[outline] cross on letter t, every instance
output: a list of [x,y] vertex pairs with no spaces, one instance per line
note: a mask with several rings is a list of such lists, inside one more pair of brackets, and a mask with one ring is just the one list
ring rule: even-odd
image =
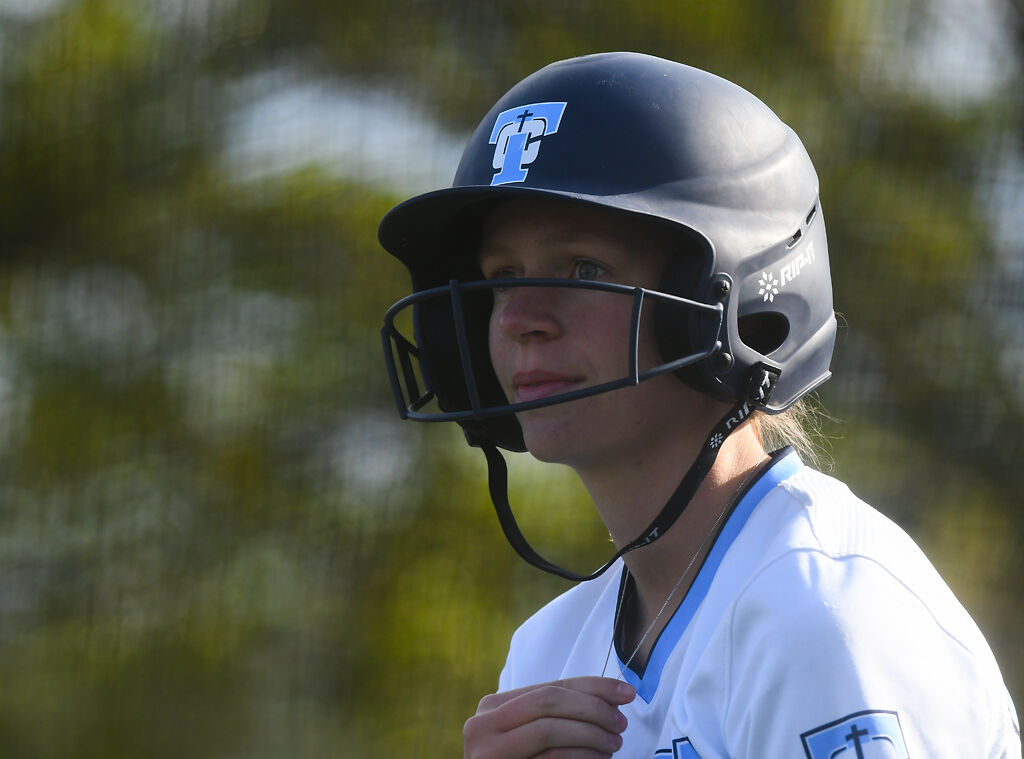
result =
[[858,729],[855,723],[851,725],[851,733],[845,736],[845,740],[853,742],[856,753],[857,759],[865,759],[861,745],[861,737],[868,735],[868,731],[864,729]]

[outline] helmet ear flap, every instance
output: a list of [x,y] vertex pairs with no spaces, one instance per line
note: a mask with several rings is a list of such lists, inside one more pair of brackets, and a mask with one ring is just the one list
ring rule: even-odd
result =
[[[483,408],[494,408],[508,403],[493,370],[488,349],[488,328],[492,306],[490,290],[462,293],[461,315],[456,314],[450,297],[433,298],[417,303],[414,317],[416,342],[420,349],[420,368],[426,387],[435,392],[439,407],[444,411],[459,411],[473,408],[465,377],[464,364],[467,360]],[[509,450],[518,451],[526,450],[521,428],[514,417],[506,416],[477,421],[469,420],[460,422],[471,445],[476,445],[483,441],[492,441]],[[462,355],[457,343],[452,338],[456,318],[463,319],[469,350],[468,357]]]
[[[482,408],[502,407],[508,402],[493,369],[489,351],[489,326],[493,303],[492,290],[462,291],[460,313],[456,312],[452,297],[448,294],[422,300],[415,305],[413,318],[415,343],[419,348],[419,367],[426,388],[435,394],[439,408],[445,412],[463,411],[473,408],[466,377],[467,372],[472,376]],[[439,271],[458,282],[472,282],[483,278],[472,252],[479,246],[481,213],[474,216],[467,214],[467,222],[454,228],[438,241],[438,261],[432,265],[413,270],[413,285],[416,290],[446,285],[448,281],[439,281]],[[471,446],[490,441],[510,451],[525,451],[521,427],[513,415],[479,420],[459,421]],[[456,340],[456,319],[461,319],[467,339],[468,356],[463,356]]]
[[[663,361],[668,362],[697,352],[699,346],[707,344],[706,327],[701,323],[705,316],[693,309],[657,301],[653,310],[653,317],[656,343]],[[682,249],[678,249],[668,257],[658,286],[662,292],[694,300],[701,300],[697,291],[698,284],[705,275],[705,256],[698,250],[696,245],[688,241]],[[676,370],[673,375],[702,394],[712,392],[712,387],[702,378],[701,361]]]

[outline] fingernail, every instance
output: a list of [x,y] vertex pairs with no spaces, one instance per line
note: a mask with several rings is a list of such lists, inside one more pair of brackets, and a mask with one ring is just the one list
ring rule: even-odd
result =
[[625,715],[618,711],[616,719],[616,727],[619,732],[623,732],[628,726],[628,720]]
[[631,699],[635,696],[636,693],[635,688],[627,683],[623,682],[617,686],[617,691],[620,696]]

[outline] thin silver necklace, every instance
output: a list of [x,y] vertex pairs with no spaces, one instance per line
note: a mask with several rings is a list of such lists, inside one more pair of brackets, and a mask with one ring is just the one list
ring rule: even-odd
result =
[[[620,667],[618,677],[624,680],[624,671],[628,668],[650,634],[669,605],[673,597],[688,575],[696,560],[703,552],[712,535],[716,533],[719,526],[726,514],[730,512],[750,481],[761,469],[762,463],[769,457],[766,452],[756,463],[753,468],[736,489],[729,500],[719,513],[714,523],[705,535],[702,541],[681,575],[674,585],[652,621],[643,634],[627,661]],[[612,633],[601,676],[605,676],[615,640],[629,577],[629,568],[625,566],[613,622]]]

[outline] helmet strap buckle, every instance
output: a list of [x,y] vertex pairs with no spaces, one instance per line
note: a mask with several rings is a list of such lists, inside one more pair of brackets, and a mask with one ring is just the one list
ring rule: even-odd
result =
[[747,389],[747,397],[749,401],[761,407],[766,406],[776,386],[781,373],[780,370],[762,363],[757,363],[752,370]]

